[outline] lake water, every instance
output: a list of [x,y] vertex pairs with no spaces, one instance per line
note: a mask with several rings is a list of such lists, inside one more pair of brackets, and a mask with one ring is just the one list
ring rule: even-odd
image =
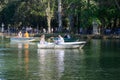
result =
[[88,42],[84,47],[84,48],[80,50],[78,49],[38,49],[37,47],[37,43],[20,43],[10,42],[8,38],[0,37],[0,80],[120,80],[120,40],[99,40],[95,39],[88,41]]

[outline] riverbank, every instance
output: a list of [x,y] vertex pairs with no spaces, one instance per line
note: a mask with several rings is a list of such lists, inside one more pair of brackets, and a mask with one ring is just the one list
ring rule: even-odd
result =
[[[71,34],[69,35],[73,38],[84,39],[120,39],[120,35],[111,35],[113,34],[109,35],[105,35],[95,34],[97,35],[93,34],[89,34],[91,35],[85,34]],[[9,33],[0,33],[0,36],[4,36],[8,38],[13,37],[18,35],[14,33],[7,34]],[[53,33],[49,34],[45,33],[46,37],[49,37],[47,38],[52,37],[56,37],[60,34],[63,36],[65,35],[63,33]],[[30,37],[39,37],[42,36],[40,35],[44,33],[38,33],[40,34],[30,34]]]
[[88,39],[120,39],[120,35],[78,35],[78,37],[85,39],[85,38]]

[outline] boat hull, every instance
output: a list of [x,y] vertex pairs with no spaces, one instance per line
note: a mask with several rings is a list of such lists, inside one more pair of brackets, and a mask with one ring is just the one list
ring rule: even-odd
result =
[[45,49],[73,49],[80,48],[80,49],[84,47],[82,46],[84,46],[86,42],[84,41],[80,41],[82,42],[67,42],[60,44],[49,43],[45,44],[39,44],[38,42],[38,48]]
[[23,37],[19,38],[17,37],[13,37],[9,39],[11,40],[10,41],[14,42],[12,41],[17,42],[28,42],[36,40],[32,37],[27,38]]

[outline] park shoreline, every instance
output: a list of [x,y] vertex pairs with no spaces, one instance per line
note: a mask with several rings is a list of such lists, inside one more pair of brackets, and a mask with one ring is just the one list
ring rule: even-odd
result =
[[[76,37],[80,39],[120,39],[120,35],[111,34],[107,35],[95,34],[70,34],[72,38],[73,36],[73,38]],[[37,34],[31,33],[30,36],[33,37],[40,37],[41,34],[45,34],[47,36],[45,37],[50,37],[54,36],[55,37],[59,34],[60,34],[63,36],[64,36],[63,32],[62,34],[61,33],[50,33],[52,34],[45,33],[41,33]],[[18,35],[15,33],[9,33],[11,34],[5,33],[0,33],[0,36],[4,36],[8,38],[13,37]]]

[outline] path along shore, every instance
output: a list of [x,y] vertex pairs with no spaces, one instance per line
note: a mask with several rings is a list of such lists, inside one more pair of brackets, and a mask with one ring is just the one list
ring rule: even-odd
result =
[[[107,35],[93,34],[87,35],[89,34],[69,34],[73,37],[75,37],[83,39],[120,39],[120,35],[112,35],[114,34]],[[4,36],[8,38],[15,36],[17,36],[17,34],[13,33],[7,34],[9,33],[0,33],[0,36]],[[56,33],[46,34],[48,33],[45,34],[47,37],[56,36],[60,33]],[[40,34],[30,34],[31,37],[40,37],[41,34],[44,34],[42,33],[38,33]],[[65,34],[60,34],[63,36]]]

